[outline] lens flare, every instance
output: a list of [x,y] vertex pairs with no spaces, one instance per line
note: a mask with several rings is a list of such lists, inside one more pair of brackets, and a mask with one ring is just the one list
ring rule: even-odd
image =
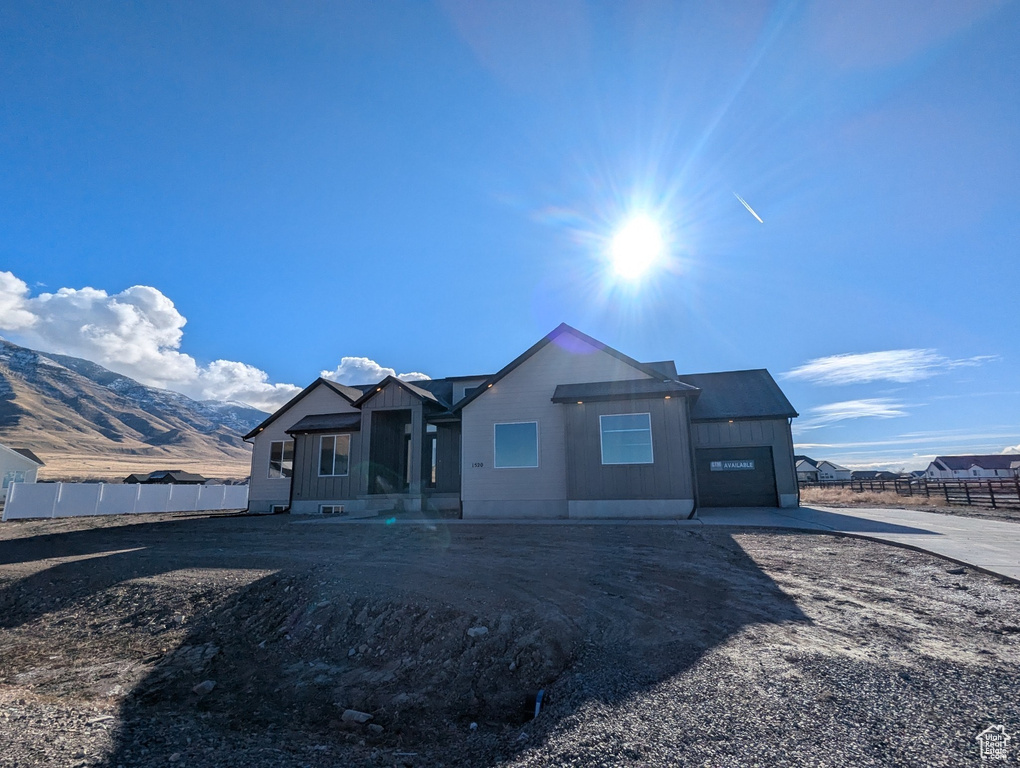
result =
[[613,268],[617,275],[628,280],[636,280],[646,273],[662,257],[664,249],[664,241],[660,227],[651,217],[645,214],[637,214],[626,221],[612,238],[609,250]]

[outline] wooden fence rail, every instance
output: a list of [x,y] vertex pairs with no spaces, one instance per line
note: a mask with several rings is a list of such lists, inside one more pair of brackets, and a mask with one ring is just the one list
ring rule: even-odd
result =
[[882,480],[856,480],[800,483],[800,488],[847,488],[855,492],[894,492],[902,496],[922,496],[944,502],[949,505],[984,506],[994,508],[1020,508],[1020,477],[1008,478],[979,478],[955,480],[932,480],[925,478]]

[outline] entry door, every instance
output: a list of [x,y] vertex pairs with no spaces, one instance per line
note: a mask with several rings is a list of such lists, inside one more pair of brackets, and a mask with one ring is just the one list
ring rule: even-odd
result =
[[748,448],[706,448],[695,451],[697,470],[699,507],[776,507],[778,503],[772,449],[768,447]]

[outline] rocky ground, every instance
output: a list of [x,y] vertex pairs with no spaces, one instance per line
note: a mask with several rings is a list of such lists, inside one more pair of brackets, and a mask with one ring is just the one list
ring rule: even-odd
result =
[[[976,734],[996,723],[1020,740],[1020,586],[925,555],[862,540],[813,534],[654,526],[587,526],[355,525],[290,517],[157,517],[32,521],[0,525],[0,766],[367,766],[980,765]],[[536,693],[542,690],[543,705],[534,719]]]

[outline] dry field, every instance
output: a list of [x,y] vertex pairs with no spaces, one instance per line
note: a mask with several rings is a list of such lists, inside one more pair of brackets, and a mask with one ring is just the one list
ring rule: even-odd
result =
[[[856,539],[811,534],[661,526],[355,525],[290,517],[157,517],[24,521],[0,525],[0,766],[237,766],[245,768],[357,766],[979,766],[976,735],[992,723],[1020,731],[1020,587],[926,555]],[[344,721],[348,708],[372,715],[367,724]],[[538,690],[546,704],[532,720]]]
[[39,455],[46,463],[38,475],[41,480],[70,482],[91,481],[120,482],[131,473],[145,473],[165,469],[177,469],[200,474],[208,479],[242,479],[248,477],[250,470],[250,460],[222,458],[195,459],[191,453],[188,458],[182,458],[175,452],[168,452],[151,455],[127,455],[79,453],[60,453]]
[[875,491],[856,492],[846,488],[826,488],[810,487],[801,489],[801,504],[810,506],[814,505],[834,507],[904,508],[950,515],[956,515],[1014,522],[1020,522],[1020,509],[993,509],[988,507],[953,505],[946,505],[944,499],[934,495],[929,499],[922,495],[902,496],[892,491],[881,492]]

